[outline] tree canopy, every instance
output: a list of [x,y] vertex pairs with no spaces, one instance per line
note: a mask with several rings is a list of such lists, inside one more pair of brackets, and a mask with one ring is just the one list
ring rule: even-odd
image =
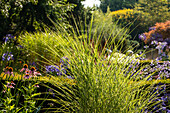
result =
[[125,8],[134,8],[134,4],[139,0],[100,0],[101,2],[100,6],[101,10],[105,13],[107,12],[107,8],[109,5],[110,10],[113,11]]
[[65,26],[68,24],[67,19],[67,12],[72,10],[74,7],[74,5],[67,3],[66,4],[67,0],[1,0],[0,3],[0,27],[1,25],[0,32],[0,36],[2,40],[2,36],[3,36],[10,33],[15,35],[19,34],[24,31],[32,32],[36,30],[40,30],[45,25],[50,26],[48,27],[53,26],[53,24],[50,20],[50,19],[57,23],[59,23]]

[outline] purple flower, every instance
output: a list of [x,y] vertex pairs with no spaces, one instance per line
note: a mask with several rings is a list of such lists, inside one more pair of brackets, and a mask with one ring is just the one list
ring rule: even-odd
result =
[[7,53],[4,53],[2,56],[2,60],[4,61],[6,59]]
[[[55,94],[54,94],[52,89],[48,89],[48,91],[50,94],[51,92],[54,98]],[[48,94],[48,93],[47,92],[47,94]]]
[[66,70],[65,69],[61,69],[62,73],[66,74]]
[[140,51],[139,54],[140,56],[142,53],[142,51]]
[[17,46],[22,49],[23,49],[23,46],[19,45]]
[[151,45],[158,45],[158,41],[155,40],[151,42]]
[[155,48],[158,49],[164,49],[164,48],[167,44],[167,42],[159,42],[157,47]]
[[158,38],[157,41],[163,41],[163,38]]
[[139,33],[139,39],[144,40],[146,40],[146,35],[145,34],[141,34],[141,36]]
[[145,49],[149,48],[149,46],[145,45],[147,46],[144,46]]
[[5,40],[5,44],[6,43],[8,42],[9,38],[7,37],[3,39]]
[[46,66],[46,72],[49,73],[57,73],[58,76],[60,72],[60,71],[58,66],[56,65],[49,65],[51,66]]
[[7,34],[5,38],[2,39],[6,41],[5,42],[6,44],[9,40],[10,42],[10,39],[15,40],[15,36],[10,35],[12,34]]
[[154,27],[149,27],[149,31],[157,29]]
[[11,37],[12,35],[11,34],[7,34],[6,37]]
[[163,51],[162,56],[164,56],[165,58],[166,55],[165,51],[164,53]]
[[11,52],[9,53],[8,51],[6,54],[5,52],[2,56],[2,60],[5,61],[6,58],[8,60],[6,61],[14,60],[13,54]]
[[63,67],[65,67],[69,66],[69,59],[66,57],[62,57],[60,61],[61,64],[62,62]]
[[68,79],[75,79],[71,76],[67,76]]
[[167,109],[167,113],[170,113],[170,110]]
[[12,60],[14,60],[13,54],[11,54],[11,52],[8,54],[7,61]]
[[164,41],[168,43],[169,46],[170,43],[170,38],[166,38]]

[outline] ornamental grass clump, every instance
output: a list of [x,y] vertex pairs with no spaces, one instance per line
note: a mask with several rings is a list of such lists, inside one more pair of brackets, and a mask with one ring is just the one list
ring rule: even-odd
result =
[[[119,63],[118,57],[115,57],[114,62],[110,60],[117,51],[116,46],[113,49],[109,59],[104,59],[106,47],[110,49],[112,44],[116,37],[109,37],[104,46],[102,50],[100,47],[101,41],[101,35],[95,36],[97,35],[91,35],[91,30],[93,22],[93,17],[91,23],[88,29],[83,33],[81,33],[81,40],[79,37],[79,29],[76,31],[72,30],[71,32],[65,32],[64,28],[62,33],[56,33],[57,37],[53,39],[59,44],[60,48],[56,48],[47,42],[47,40],[43,40],[40,42],[48,47],[48,51],[51,52],[57,56],[63,57],[57,52],[60,51],[69,59],[69,69],[71,73],[74,77],[76,83],[75,87],[68,85],[59,86],[54,83],[55,88],[46,85],[47,88],[53,91],[52,95],[57,98],[47,99],[49,98],[43,100],[49,100],[60,105],[59,107],[55,107],[47,108],[46,109],[55,111],[56,112],[71,112],[90,113],[88,112],[105,113],[109,112],[116,113],[126,113],[143,112],[147,109],[151,108],[158,103],[153,103],[153,101],[156,97],[156,93],[154,91],[154,84],[146,85],[139,83],[145,83],[152,74],[152,73],[145,78],[140,80],[134,78],[139,78],[144,75],[138,73],[145,67],[140,67],[139,71],[133,72],[133,71],[128,73],[126,72],[129,66],[127,62],[123,62]],[[47,59],[44,59],[50,64],[56,64]],[[44,37],[49,36],[51,34],[47,33],[42,35]],[[54,88],[62,90],[60,92]],[[91,42],[91,39],[96,40]],[[64,44],[69,43],[69,46]],[[131,65],[137,65],[135,63]]]
[[[57,48],[61,48],[59,43],[56,39],[57,37],[61,37],[62,36],[58,36],[55,32],[48,32],[48,30],[45,31],[47,32],[43,32],[33,33],[35,34],[28,33],[28,32],[23,35],[22,34],[19,38],[19,42],[28,52],[27,56],[29,57],[30,62],[35,62],[40,65],[45,66],[45,65],[49,65],[50,64],[45,64],[44,62],[44,58],[48,59],[49,60],[51,61],[49,62],[55,62],[59,63],[60,59],[60,57],[58,57],[64,54]],[[49,50],[48,46],[52,46],[57,51],[59,55],[56,54],[54,53],[56,52],[50,51]],[[68,44],[66,43],[63,46]],[[64,40],[64,39],[65,38],[61,39]],[[41,43],[44,42],[46,43]],[[41,58],[40,56],[41,54]]]

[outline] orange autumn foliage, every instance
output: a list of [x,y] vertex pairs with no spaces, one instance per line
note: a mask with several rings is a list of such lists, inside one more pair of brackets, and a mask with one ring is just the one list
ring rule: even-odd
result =
[[151,27],[153,28],[155,29],[153,29],[148,32],[144,33],[146,37],[146,40],[144,42],[146,43],[150,41],[151,37],[155,34],[159,34],[162,36],[157,38],[162,38],[164,40],[168,38],[170,38],[170,20],[169,20],[164,23],[156,23],[155,26]]

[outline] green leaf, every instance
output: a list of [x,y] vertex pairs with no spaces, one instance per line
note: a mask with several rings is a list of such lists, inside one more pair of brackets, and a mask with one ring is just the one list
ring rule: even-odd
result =
[[35,93],[31,95],[31,98],[35,96],[41,95],[41,93]]

